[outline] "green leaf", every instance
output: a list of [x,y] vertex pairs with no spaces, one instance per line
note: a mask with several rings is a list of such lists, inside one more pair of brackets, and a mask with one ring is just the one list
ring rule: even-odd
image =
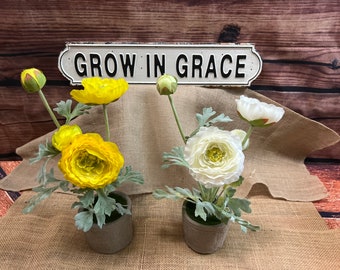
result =
[[[107,215],[109,216],[116,208],[116,199],[109,197],[102,189],[100,190],[101,189],[97,190],[97,195],[98,197],[96,202],[94,206],[94,213],[96,214]],[[100,224],[98,219],[98,225]]]
[[116,204],[116,208],[117,212],[121,215],[127,214],[131,215],[131,211],[127,208],[122,205],[123,204],[117,203]]
[[59,186],[64,192],[70,191],[69,190],[69,182],[64,180],[65,181],[60,181]]
[[232,198],[236,192],[236,189],[230,186],[229,186],[226,191],[226,196],[229,196],[227,197]]
[[172,188],[166,186],[167,191],[162,190],[160,189],[156,189],[153,193],[154,198],[159,199],[165,199],[163,198],[175,200],[181,199],[192,198],[194,197],[190,190],[178,187]]
[[27,214],[28,213],[29,213],[42,201],[48,198],[54,191],[58,189],[58,186],[51,187],[47,188],[43,186],[40,186],[32,190],[39,192],[28,201],[28,205],[23,209],[23,213]]
[[45,169],[42,169],[39,174],[39,175],[38,179],[40,176],[39,182],[41,183],[40,186],[36,187],[32,189],[35,193],[36,191],[38,193],[30,199],[27,206],[23,209],[23,212],[26,213],[30,212],[42,201],[46,199],[55,191],[60,188],[65,191],[69,190],[68,186],[69,184],[67,181],[63,180],[56,179],[54,176],[54,172],[53,167],[48,174],[45,173]]
[[223,114],[223,113],[213,118],[212,117],[217,113],[210,107],[208,108],[203,108],[203,110],[202,114],[197,113],[196,116],[196,118],[198,122],[198,127],[190,134],[189,138],[193,136],[198,132],[201,127],[208,127],[214,124],[219,123],[225,123],[233,121],[227,116]]
[[237,187],[241,185],[243,183],[244,177],[240,176],[238,180],[237,181],[230,184],[231,187]]
[[85,209],[88,209],[89,206],[93,205],[95,197],[94,191],[90,189],[83,189],[83,196],[81,196],[79,197],[79,201]]
[[205,211],[204,212],[204,207],[202,203],[203,202],[197,201],[199,202],[196,202],[195,214],[196,218],[197,216],[201,217],[205,222],[207,218],[207,215]]
[[56,178],[55,178],[54,174],[54,170],[55,169],[51,168],[49,173],[45,172],[47,171],[47,164],[50,159],[47,159],[40,168],[38,172],[37,179],[40,185],[46,185],[50,183],[54,183],[59,182],[63,181]]
[[95,215],[97,220],[97,224],[100,228],[104,225],[106,220],[106,216],[111,216],[112,212],[116,210],[120,215],[127,214],[131,214],[130,210],[125,207],[120,203],[118,203],[115,199],[111,197],[106,194],[104,189],[98,189],[97,191],[97,195],[98,197],[93,209]]
[[45,184],[48,182],[48,178],[53,179],[55,179],[53,174],[53,170],[50,171],[50,174],[47,174],[47,167],[48,163],[53,157],[57,156],[60,152],[49,143],[47,141],[45,145],[41,144],[39,145],[39,149],[37,154],[35,158],[31,158],[30,160],[30,164],[36,163],[44,158],[46,158],[42,165],[39,169],[38,171],[37,180],[39,184]]
[[67,124],[73,119],[80,115],[82,115],[89,112],[87,111],[92,107],[81,103],[77,103],[77,104],[73,110],[72,112],[72,101],[73,100],[69,99],[65,101],[59,101],[61,102],[57,103],[57,107],[53,109],[55,111],[60,115],[66,118],[66,123],[64,124]]
[[215,208],[213,203],[206,201],[202,201],[198,200],[196,201],[195,216],[200,216],[205,222],[207,218],[207,215],[212,216],[216,216],[216,213]]
[[119,182],[117,185],[117,181],[119,181],[119,176],[116,181],[108,185],[103,188],[104,189],[106,194],[110,194],[110,193],[115,191],[120,184]]
[[73,110],[71,114],[71,120],[78,116],[85,114],[86,114],[90,113],[87,111],[93,107],[82,103],[78,103]]
[[110,197],[106,194],[105,193],[103,189],[99,189],[98,191],[97,189],[97,200],[94,206],[93,210],[96,216],[97,221],[97,225],[101,228],[105,223],[106,215],[110,216],[113,211],[116,210],[116,201],[115,199]]
[[242,225],[240,225],[241,230],[245,233],[247,233],[247,227]]
[[209,125],[217,123],[225,123],[230,122],[233,120],[228,116],[226,116],[226,115],[222,113],[223,114],[221,114],[214,118],[209,121]]
[[101,213],[95,213],[96,218],[97,222],[97,225],[100,227],[98,228],[102,228],[102,227],[105,223],[106,215],[104,213],[100,212]]
[[90,230],[93,224],[93,213],[90,211],[82,211],[78,213],[77,213],[74,218],[75,220],[75,224],[78,229],[83,231],[86,232]]
[[207,214],[211,215],[215,215],[215,211],[216,213],[213,203],[207,201],[203,201],[202,204],[204,208],[207,213]]
[[241,210],[247,213],[251,213],[250,203],[248,200],[244,199],[235,198],[231,198],[229,201],[228,206],[234,213],[237,217],[241,216]]
[[243,232],[247,232],[247,229],[249,229],[253,231],[256,231],[260,229],[260,226],[254,225],[249,222],[242,219],[238,217],[235,219],[235,223],[236,222],[240,225],[241,229]]
[[116,187],[120,186],[123,182],[128,181],[139,184],[143,184],[144,183],[144,179],[142,174],[138,172],[134,171],[133,171],[131,166],[127,166],[121,170],[118,177],[116,181],[111,184],[115,186],[114,190],[110,190],[110,192],[114,191]]
[[70,119],[72,103],[72,100],[69,99],[65,101],[61,101],[55,104],[58,106],[52,110],[56,111],[60,116],[61,116],[65,117],[67,120],[68,122]]
[[38,149],[38,153],[36,153],[36,157],[32,158],[29,160],[30,164],[36,163],[37,162],[44,158],[52,158],[59,154],[60,152],[59,150],[55,149],[52,145],[52,144],[47,141],[46,141],[45,145],[43,144],[39,144]]
[[45,180],[45,184],[49,184],[53,183],[53,184],[57,183],[59,187],[64,184],[67,184],[67,186],[69,182],[55,178],[54,173],[54,168],[51,168],[49,173],[44,172],[45,175],[43,176]]
[[203,108],[203,113],[201,114],[197,113],[196,116],[196,118],[200,127],[205,126],[209,119],[211,117],[217,113],[210,107],[208,108]]
[[217,113],[210,107],[208,108],[203,108],[203,110],[202,114],[197,113],[196,116],[197,122],[198,120],[199,127],[205,126],[209,126],[213,124],[222,122],[226,123],[232,121],[230,118],[230,117],[224,115],[223,113],[211,119],[211,117],[215,115]]
[[189,164],[187,162],[184,158],[184,151],[183,147],[175,147],[170,151],[172,152],[167,152],[163,153],[163,159],[164,165],[163,163],[162,168],[167,168],[173,165],[183,166],[189,168]]
[[153,191],[153,197],[156,199],[165,199],[163,198],[170,199],[177,199],[177,196],[172,196],[174,195],[170,194],[167,192],[161,189],[157,189]]
[[182,198],[193,198],[193,196],[192,192],[188,189],[186,188],[176,187],[172,189],[174,190],[176,194],[180,194]]
[[74,202],[71,206],[72,209],[77,208],[79,208],[83,206],[81,202]]

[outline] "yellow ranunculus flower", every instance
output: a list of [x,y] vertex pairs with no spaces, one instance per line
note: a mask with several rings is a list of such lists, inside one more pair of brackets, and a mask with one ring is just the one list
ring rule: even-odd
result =
[[72,90],[70,94],[71,94],[72,98],[81,103],[92,105],[99,105],[108,104],[119,99],[128,89],[128,84],[125,79],[121,78],[120,79],[104,78],[104,79],[97,77],[93,77],[91,78],[86,78],[82,80],[82,84],[84,88],[83,90],[75,90],[77,89]]
[[65,178],[74,185],[83,188],[97,189],[102,188],[115,181],[116,181],[120,171],[124,164],[124,158],[116,144],[111,142],[104,141],[100,135],[96,133],[89,133],[76,136],[71,144],[62,150],[62,156],[58,164],[59,168],[63,173]]
[[61,151],[72,142],[73,138],[77,135],[82,134],[82,132],[81,128],[77,125],[63,125],[53,134],[52,139],[52,144],[57,150]]

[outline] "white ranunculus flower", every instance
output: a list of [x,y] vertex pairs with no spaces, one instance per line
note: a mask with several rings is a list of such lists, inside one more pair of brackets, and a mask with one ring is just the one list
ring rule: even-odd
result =
[[184,157],[190,167],[190,173],[194,179],[208,188],[221,186],[225,184],[229,184],[238,181],[243,171],[244,165],[244,155],[242,151],[242,142],[239,136],[235,136],[231,132],[222,130],[216,127],[202,127],[196,135],[188,139],[184,149]]
[[249,98],[243,95],[241,95],[239,99],[236,99],[237,106],[237,110],[241,117],[247,121],[254,126],[265,126],[273,124],[279,121],[283,117],[284,113],[283,108],[275,106],[276,105],[265,103],[266,102],[261,102],[257,99],[253,98]]

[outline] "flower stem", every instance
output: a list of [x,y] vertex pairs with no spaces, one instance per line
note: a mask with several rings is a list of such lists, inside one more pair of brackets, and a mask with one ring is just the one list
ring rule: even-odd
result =
[[198,183],[201,195],[203,201],[206,201],[207,200],[207,196],[205,191],[206,191],[204,186],[199,182]]
[[211,188],[207,188],[203,185],[200,182],[199,185],[201,196],[203,201],[214,202],[217,197],[216,196],[219,189],[220,188],[214,188],[216,187]]
[[106,104],[103,104],[103,109],[104,117],[106,132],[106,140],[109,141],[110,141],[110,130],[108,117],[107,106]]
[[253,130],[253,126],[251,125],[250,125],[247,132],[245,137],[244,138],[242,142],[242,146],[244,146],[249,138]]
[[169,101],[175,118],[179,131],[184,142],[184,144],[186,144],[186,140],[187,141],[184,134],[181,124],[179,120],[178,115],[176,109],[174,105],[173,99],[172,99],[171,95],[168,95]]
[[44,105],[57,128],[61,127],[60,126],[60,125],[55,115],[49,105],[41,89],[40,91],[39,89],[38,93],[43,104]]
[[219,198],[223,195],[224,195],[225,192],[229,185],[227,184],[225,184],[222,189],[219,189],[220,193],[217,195],[216,196],[216,200],[217,202]]

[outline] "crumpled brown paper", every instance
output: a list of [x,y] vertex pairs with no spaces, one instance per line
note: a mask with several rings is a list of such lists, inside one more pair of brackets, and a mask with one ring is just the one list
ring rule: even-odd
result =
[[[285,107],[285,115],[280,122],[270,127],[264,128],[255,128],[251,138],[250,146],[246,151],[245,169],[243,175],[246,179],[238,190],[238,196],[246,196],[254,184],[259,183],[265,184],[273,197],[296,201],[312,201],[322,199],[327,195],[326,190],[317,177],[309,174],[303,162],[306,156],[312,152],[334,144],[340,139],[339,135],[335,132],[321,124],[306,118]],[[108,106],[111,132],[111,140],[117,143],[125,158],[125,163],[143,174],[145,178],[145,185],[126,184],[120,189],[129,194],[151,193],[155,188],[161,188],[165,185],[172,186],[190,187],[196,184],[185,168],[173,166],[168,169],[162,169],[162,152],[171,150],[175,146],[183,145],[168,100],[167,96],[160,96],[153,85],[132,85],[123,97]],[[201,113],[204,107],[212,107],[218,114],[223,113],[231,117],[234,121],[224,125],[225,129],[241,128],[247,131],[248,125],[237,116],[235,99],[241,94],[278,105],[277,103],[251,90],[242,88],[233,89],[211,88],[192,86],[179,86],[173,97],[185,133],[189,134],[197,127],[195,113]],[[8,176],[1,181],[0,188],[15,191],[30,189],[38,184],[35,179],[40,164],[30,165],[28,160],[35,155],[39,143],[43,143],[53,135],[53,131],[28,143],[17,149],[17,153],[23,158],[23,162]],[[104,136],[104,123],[101,105],[93,108],[91,114],[81,116],[72,122],[80,125],[84,132],[98,132]],[[56,161],[51,163],[57,170]],[[60,171],[57,176],[62,177]]]

